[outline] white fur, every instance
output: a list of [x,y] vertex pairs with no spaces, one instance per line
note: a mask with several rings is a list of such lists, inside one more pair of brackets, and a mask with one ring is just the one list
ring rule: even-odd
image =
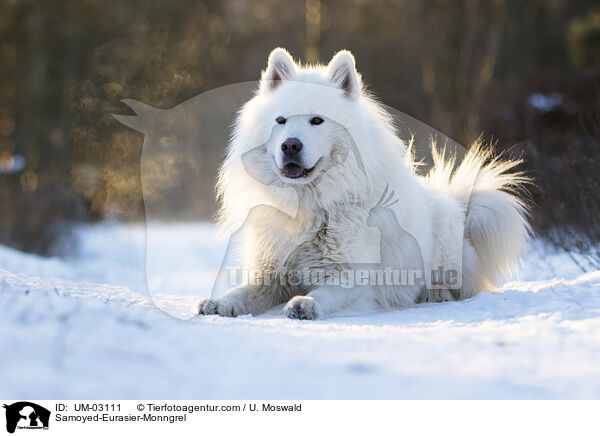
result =
[[[517,194],[527,179],[513,169],[519,162],[494,159],[479,143],[474,145],[458,167],[433,147],[434,167],[426,176],[419,175],[410,148],[397,136],[389,115],[365,92],[352,55],[346,51],[338,53],[327,66],[299,66],[284,49],[275,49],[271,54],[256,95],[240,109],[227,155],[219,176],[218,191],[222,205],[219,216],[223,230],[232,232],[244,225],[243,264],[252,269],[284,272],[290,269],[325,270],[333,265],[355,268],[380,256],[379,261],[401,269],[424,267],[426,284],[395,286],[358,285],[350,288],[326,285],[314,287],[251,283],[237,287],[218,299],[201,301],[199,313],[229,316],[262,312],[287,301],[284,311],[288,317],[307,319],[326,317],[352,305],[365,309],[376,308],[408,307],[419,302],[467,298],[491,287],[517,261],[529,238],[526,207]],[[289,179],[281,175],[281,142],[290,137],[298,138],[304,145],[301,156],[306,168],[317,165],[314,171],[303,179]],[[459,286],[431,283],[431,272],[439,268],[459,270]],[[398,200],[394,205],[377,204],[385,191]],[[310,125],[309,120],[316,115],[326,120],[320,126]],[[369,242],[375,228],[381,236],[380,245]],[[286,117],[286,124],[277,124],[276,117]]]

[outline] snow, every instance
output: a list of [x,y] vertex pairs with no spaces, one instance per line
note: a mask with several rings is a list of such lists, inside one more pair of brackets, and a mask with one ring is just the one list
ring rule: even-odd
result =
[[[212,316],[184,319],[192,315],[192,303],[209,293],[212,274],[218,267],[225,244],[216,238],[210,224],[194,223],[183,224],[150,223],[147,240],[162,246],[163,262],[153,260],[151,280],[157,283],[151,299],[147,291],[145,269],[146,225],[106,224],[80,227],[77,231],[78,246],[70,258],[43,258],[0,246],[0,398],[130,398],[276,399],[427,398],[600,398],[600,270],[583,273],[568,255],[554,251],[541,241],[535,241],[520,270],[495,293],[485,292],[470,300],[426,305],[412,309],[367,315],[353,315],[317,321],[287,320],[277,310],[264,316],[229,319]],[[157,309],[156,302],[169,313]]]

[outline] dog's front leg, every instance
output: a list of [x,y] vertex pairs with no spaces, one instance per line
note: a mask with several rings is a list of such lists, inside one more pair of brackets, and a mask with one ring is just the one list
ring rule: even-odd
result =
[[197,306],[199,315],[209,315],[216,314],[226,317],[234,317],[247,314],[259,314],[281,303],[281,301],[275,301],[275,294],[265,287],[246,285],[241,285],[231,289],[221,297],[216,299],[209,299],[201,300]]
[[305,296],[295,296],[288,302],[284,308],[284,313],[288,318],[309,320],[326,317],[342,309],[355,303],[358,299],[363,297],[369,292],[368,288],[364,287],[345,288],[338,286],[321,286],[310,292]]

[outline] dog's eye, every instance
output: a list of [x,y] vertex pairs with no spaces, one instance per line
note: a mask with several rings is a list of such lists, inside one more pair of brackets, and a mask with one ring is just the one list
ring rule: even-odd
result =
[[325,121],[322,118],[318,117],[314,117],[310,119],[310,124],[313,125],[319,125],[323,123]]
[[276,118],[276,122],[279,124],[285,124],[286,122],[286,118],[285,118],[281,116],[280,116]]

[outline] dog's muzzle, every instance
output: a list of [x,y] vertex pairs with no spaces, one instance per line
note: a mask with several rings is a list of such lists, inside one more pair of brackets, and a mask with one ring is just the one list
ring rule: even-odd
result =
[[283,155],[281,173],[285,177],[294,179],[306,177],[315,169],[316,165],[311,168],[306,168],[302,160],[301,151],[304,144],[296,138],[287,138],[281,145],[281,151]]

